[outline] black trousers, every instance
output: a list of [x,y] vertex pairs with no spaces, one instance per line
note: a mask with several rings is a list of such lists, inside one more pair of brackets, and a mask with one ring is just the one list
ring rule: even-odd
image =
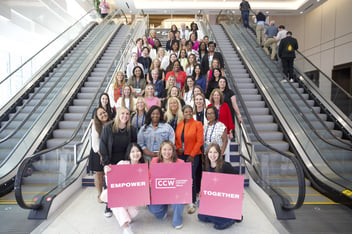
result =
[[294,58],[281,58],[282,65],[283,69],[283,72],[289,79],[294,78],[293,63],[294,65]]

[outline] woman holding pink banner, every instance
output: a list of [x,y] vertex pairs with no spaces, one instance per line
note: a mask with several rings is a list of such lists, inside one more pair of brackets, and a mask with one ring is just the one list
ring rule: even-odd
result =
[[[160,146],[160,151],[159,149],[158,157],[153,158],[151,162],[152,163],[184,163],[184,161],[180,159],[178,159],[176,153],[176,149],[174,145],[171,141],[163,141]],[[181,229],[183,226],[183,216],[184,204],[171,204],[172,207],[174,212],[173,217],[172,225],[177,229]],[[164,220],[166,219],[169,205],[165,204],[163,205],[149,205],[148,208],[149,210],[156,218]]]
[[192,215],[195,211],[196,195],[196,185],[200,179],[196,174],[197,170],[200,165],[200,158],[202,153],[201,148],[203,144],[203,127],[202,123],[193,119],[193,108],[189,105],[185,105],[182,110],[184,120],[178,123],[175,133],[175,143],[179,157],[185,161],[192,163],[192,178],[193,182],[192,185],[192,202],[193,203],[189,204],[187,212]]
[[[108,123],[104,126],[101,134],[99,147],[103,162],[104,166],[109,165],[115,165],[120,161],[125,159],[126,150],[129,143],[133,142],[137,142],[137,132],[135,128],[130,124],[130,111],[125,107],[121,107],[117,109],[117,114],[114,121]],[[107,218],[112,216],[111,210],[106,206],[104,214]]]
[[[138,212],[139,212],[138,207],[117,207],[115,208],[111,208],[112,211],[115,217],[120,225],[124,230],[124,233],[134,233],[132,232],[130,223],[131,223],[133,218],[137,216]],[[144,163],[143,153],[141,148],[140,147],[137,143],[130,143],[127,148],[126,155],[126,160],[123,160],[118,163],[118,165]],[[106,174],[110,172],[111,170],[110,166],[106,166],[105,165],[104,170]],[[106,203],[108,197],[104,196],[106,197],[102,197]]]
[[[212,172],[231,174],[236,174],[235,171],[230,163],[224,161],[222,156],[221,155],[221,151],[220,146],[216,143],[210,143],[206,149],[205,156],[206,156],[205,163],[205,171]],[[198,219],[203,222],[210,222],[214,224],[214,228],[220,230],[228,228],[236,222],[236,220],[232,219],[214,216],[199,214],[198,215]]]

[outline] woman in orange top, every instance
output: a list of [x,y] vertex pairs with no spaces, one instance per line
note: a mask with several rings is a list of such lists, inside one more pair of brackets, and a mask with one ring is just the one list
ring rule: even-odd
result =
[[191,214],[195,212],[196,192],[196,185],[200,179],[196,176],[196,172],[200,164],[201,150],[203,143],[203,128],[202,123],[193,119],[193,108],[189,105],[184,105],[183,110],[184,120],[178,123],[175,133],[175,143],[177,151],[179,158],[192,163],[192,177],[193,181],[192,186],[192,204],[189,205],[187,212]]

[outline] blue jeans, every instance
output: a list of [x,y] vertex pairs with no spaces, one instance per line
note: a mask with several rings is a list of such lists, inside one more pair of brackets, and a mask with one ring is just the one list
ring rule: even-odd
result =
[[[192,203],[195,203],[196,201],[196,197],[197,189],[196,185],[197,185],[199,179],[197,175],[197,171],[199,166],[200,160],[200,155],[196,155],[192,164]],[[188,157],[190,157],[187,155],[179,155],[179,158],[185,161],[186,162]]]
[[[183,222],[183,216],[184,204],[171,204],[171,205],[173,208],[173,218],[172,225],[175,227],[181,225]],[[148,208],[149,210],[156,218],[161,219],[163,218],[168,211],[168,206],[170,205],[149,205]]]
[[249,27],[249,11],[245,11],[243,12],[242,13],[242,19],[244,27],[247,28]]
[[198,219],[203,222],[210,222],[214,224],[214,225],[221,226],[226,226],[234,223],[235,220],[227,218],[212,216],[208,215],[198,214]]

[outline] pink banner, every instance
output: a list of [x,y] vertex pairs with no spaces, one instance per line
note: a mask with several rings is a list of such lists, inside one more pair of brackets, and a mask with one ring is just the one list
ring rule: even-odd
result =
[[192,202],[192,184],[191,163],[150,163],[151,183],[151,204],[187,204]]
[[109,208],[116,207],[141,206],[150,204],[149,189],[149,181],[148,164],[137,164],[131,165],[111,165],[111,171],[107,175],[107,187],[108,206]]
[[227,174],[219,173],[203,172],[201,186],[200,198],[199,213],[202,214],[220,217],[235,219],[241,219],[242,213],[243,194],[244,180],[244,176],[240,175]]

